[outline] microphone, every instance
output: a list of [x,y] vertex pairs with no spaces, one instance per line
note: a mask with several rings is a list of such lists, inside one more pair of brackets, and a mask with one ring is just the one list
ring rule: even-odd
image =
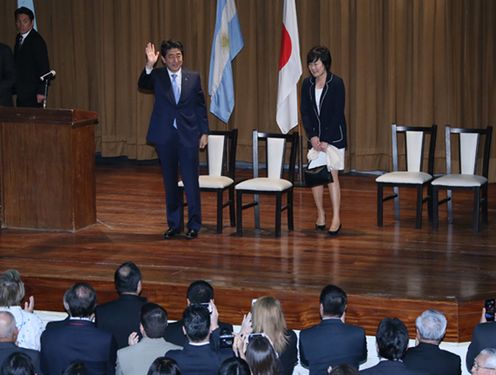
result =
[[41,76],[40,79],[41,81],[45,81],[50,80],[54,78],[56,74],[55,70],[52,70],[47,73]]

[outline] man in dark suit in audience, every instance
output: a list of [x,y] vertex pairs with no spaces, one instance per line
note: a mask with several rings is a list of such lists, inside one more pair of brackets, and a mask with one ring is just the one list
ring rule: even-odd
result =
[[[187,305],[196,304],[202,304],[206,306],[212,301],[214,302],[214,290],[211,284],[203,280],[197,280],[190,284],[187,291]],[[168,325],[165,332],[165,339],[169,342],[184,347],[188,341],[183,330],[184,320],[182,319]],[[232,325],[227,323],[219,322],[219,329],[221,334],[225,334],[232,333],[233,329]]]
[[0,311],[0,366],[8,356],[15,352],[21,352],[29,356],[38,374],[41,374],[40,363],[40,351],[18,347],[16,343],[18,332],[16,325],[15,317],[9,311]]
[[18,32],[14,49],[14,56],[16,71],[15,93],[17,94],[17,107],[41,107],[45,98],[44,84],[40,79],[40,77],[50,71],[49,64],[47,47],[45,41],[37,31],[33,29],[34,13],[29,9],[25,7],[21,7],[15,10],[15,19]]
[[432,375],[461,375],[461,360],[459,356],[448,351],[440,349],[439,346],[446,333],[447,321],[445,317],[441,312],[433,310],[425,310],[416,320],[416,329],[418,345],[407,350],[407,352],[404,358],[404,363],[410,368],[426,372]]
[[468,370],[470,371],[474,362],[474,358],[485,348],[496,348],[496,321],[487,321],[485,308],[483,308],[481,317],[480,322],[473,330],[471,342],[468,349],[466,357],[466,365]]
[[10,47],[0,42],[0,106],[4,106],[11,107],[13,104],[12,96],[13,92],[13,88],[15,83],[15,67],[13,55]]
[[218,313],[215,304],[211,303],[211,312],[204,306],[197,304],[188,305],[183,314],[184,325],[183,330],[189,341],[182,350],[171,350],[166,353],[165,356],[175,360],[184,375],[217,375],[219,368],[224,360],[235,355],[231,349],[216,349],[210,342],[210,333],[214,331],[218,328]]
[[320,299],[320,315],[322,319],[319,324],[300,332],[299,348],[300,354],[300,361],[303,366],[309,368],[310,375],[323,374],[327,374],[327,370],[329,366],[335,366],[341,364],[349,364],[358,368],[360,363],[366,360],[367,356],[367,352],[365,332],[361,327],[345,324],[345,318],[347,303],[347,294],[340,288],[333,285],[328,285],[321,290]]
[[68,290],[66,297],[70,319],[63,324],[58,324],[45,331],[41,337],[41,366],[44,374],[59,374],[75,360],[82,361],[91,375],[113,375],[115,371],[116,353],[116,344],[112,334],[97,328],[92,321],[96,303],[96,292],[90,285],[83,283],[77,283]]
[[397,318],[384,318],[379,325],[376,334],[376,344],[381,361],[376,365],[367,369],[360,371],[361,374],[372,375],[427,375],[427,373],[410,369],[402,361],[407,349],[409,338],[407,329],[403,322]]
[[107,331],[113,334],[119,349],[128,346],[128,338],[131,332],[140,332],[140,314],[141,308],[146,302],[146,298],[140,296],[142,289],[142,277],[140,269],[132,262],[125,262],[118,267],[114,274],[115,288],[120,297],[116,300],[96,306],[96,327]]

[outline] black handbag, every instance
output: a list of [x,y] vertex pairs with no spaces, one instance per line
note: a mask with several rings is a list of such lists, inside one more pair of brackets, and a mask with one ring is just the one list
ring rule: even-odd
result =
[[304,172],[304,178],[306,187],[311,187],[328,184],[334,182],[331,174],[328,170],[326,165],[322,165],[314,168],[305,167]]

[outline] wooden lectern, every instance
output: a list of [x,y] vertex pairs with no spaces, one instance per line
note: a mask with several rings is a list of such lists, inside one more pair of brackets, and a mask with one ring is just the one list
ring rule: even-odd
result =
[[2,228],[19,228],[74,231],[96,223],[95,162],[95,125],[97,121],[96,113],[74,109],[0,108],[0,144],[1,212]]

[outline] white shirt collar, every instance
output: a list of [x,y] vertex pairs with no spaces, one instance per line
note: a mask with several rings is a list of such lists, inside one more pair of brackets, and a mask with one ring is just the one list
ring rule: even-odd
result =
[[172,82],[172,74],[176,74],[176,81],[179,85],[180,84],[182,76],[182,69],[176,72],[174,72],[170,71],[167,67],[167,70],[171,80]]
[[33,29],[31,28],[30,30],[23,34],[20,35],[23,37],[23,42],[24,40],[29,34]]

